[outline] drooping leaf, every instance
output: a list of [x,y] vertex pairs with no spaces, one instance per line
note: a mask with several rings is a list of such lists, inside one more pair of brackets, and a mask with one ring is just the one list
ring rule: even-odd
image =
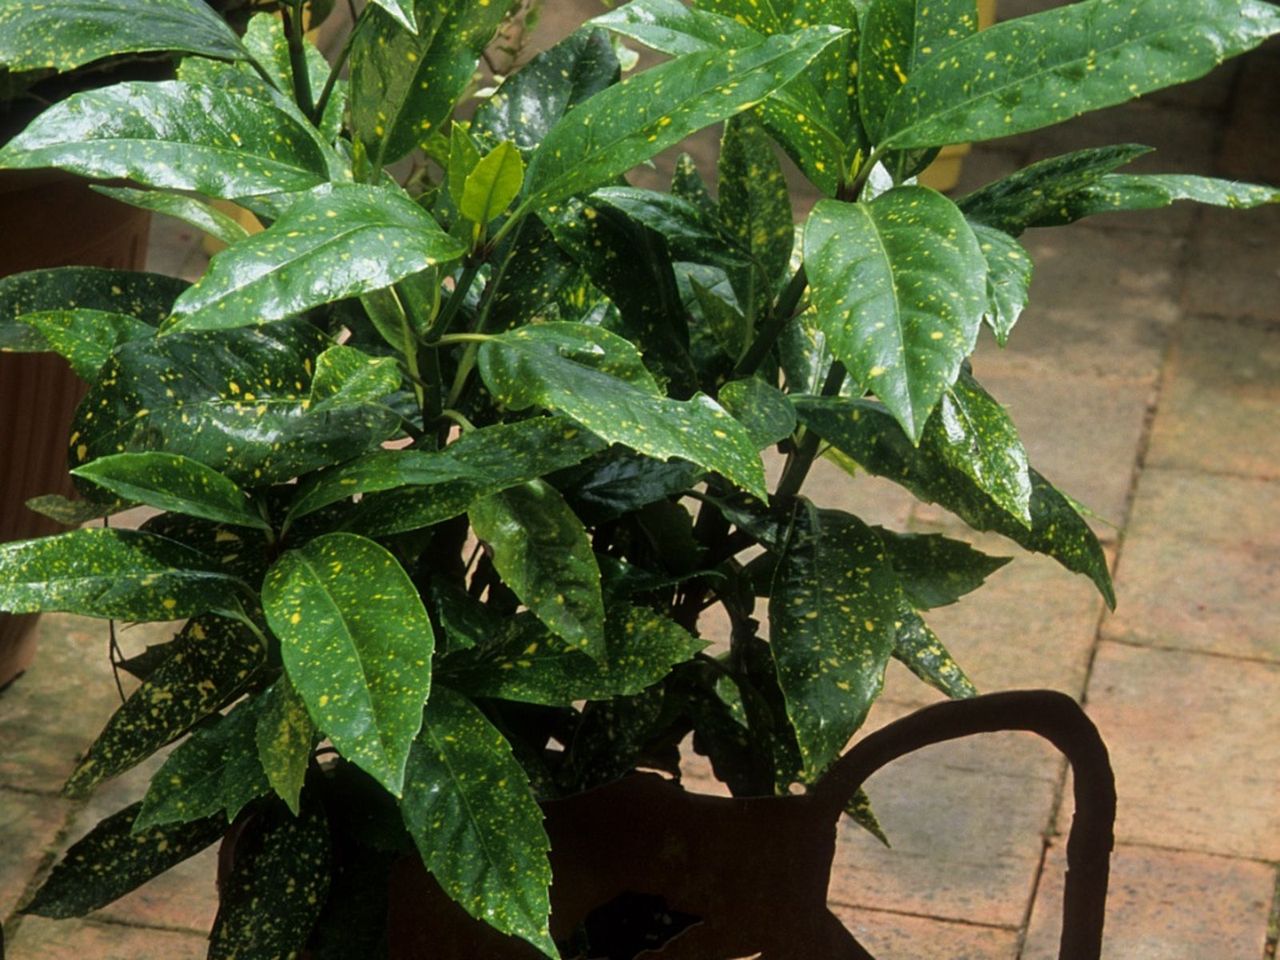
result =
[[222,813],[230,823],[247,804],[268,792],[270,787],[258,757],[254,739],[256,726],[261,712],[262,698],[258,696],[242,702],[226,715],[200,727],[171,753],[153,777],[133,829],[140,832],[164,824],[189,822]]
[[310,398],[312,411],[349,404],[381,401],[400,388],[402,379],[396,360],[391,357],[374,357],[350,346],[336,345],[326,350],[316,358]]
[[72,797],[84,796],[99,783],[128,770],[202,720],[236,695],[265,661],[268,651],[248,629],[235,621],[209,615],[189,622],[173,642],[157,648],[157,662],[148,670],[144,682],[114,714],[64,786],[64,793]]
[[807,778],[817,777],[836,758],[862,722],[882,686],[884,670],[894,647],[895,625],[901,594],[882,543],[873,530],[851,515],[818,510],[806,502],[799,503],[775,572],[769,604],[770,644],[789,719],[794,728]]
[[1018,241],[1005,232],[979,223],[970,224],[988,264],[988,306],[983,319],[991,329],[1000,345],[1004,345],[1028,301],[1033,268],[1030,256]]
[[434,690],[410,758],[402,814],[425,865],[449,895],[473,916],[503,932],[525,939],[551,958],[559,956],[548,930],[550,869],[547,856],[550,845],[526,775],[512,755],[510,745],[469,700],[441,685]]
[[1047,554],[1070,570],[1090,577],[1110,606],[1114,607],[1114,593],[1106,560],[1098,540],[1070,501],[1032,468],[1029,472],[1031,483],[1030,511],[1032,523],[1029,529],[976,487],[969,477],[948,467],[939,454],[923,443],[917,449],[883,406],[873,401],[848,398],[815,398],[797,397],[792,399],[801,422],[861,465],[867,471],[893,480],[927,502],[937,502],[976,529],[997,531],[1032,551]]
[[283,554],[269,572],[263,586],[263,606],[272,631],[281,640],[281,655],[290,680],[316,725],[346,758],[367,772],[399,797],[409,748],[422,720],[421,709],[431,688],[432,627],[417,590],[394,556],[376,543],[352,534],[333,532]]
[[235,525],[270,529],[270,525],[253,507],[243,491],[219,472],[197,461],[175,454],[156,452],[121,454],[99,458],[73,470],[73,475],[86,479],[124,499],[166,510]]
[[915,610],[905,605],[899,611],[893,656],[922,680],[952,698],[960,699],[977,696],[977,690],[937,637]]
[[124,203],[181,220],[203,231],[210,236],[228,245],[233,244],[247,236],[247,232],[241,224],[217,208],[189,195],[167,191],[152,191],[94,185],[95,191]]
[[113,55],[170,51],[190,53],[225,60],[239,60],[247,54],[225,20],[200,0],[58,0],[56,5],[34,3],[29,0],[0,0],[0,67],[12,73],[49,69],[64,72]]
[[611,450],[602,457],[587,461],[580,466],[557,474],[553,479],[584,521],[590,524],[605,522],[688,490],[696,484],[704,473],[699,467],[684,460],[662,461],[626,450]]
[[21,909],[25,913],[56,919],[80,917],[111,903],[150,880],[205,849],[223,836],[227,827],[225,818],[218,816],[195,822],[161,827],[134,834],[132,827],[142,805],[139,801],[104,819],[85,836],[71,846],[29,903]]
[[796,428],[795,412],[785,394],[762,380],[755,377],[728,382],[720,390],[718,396],[721,403],[749,431],[758,449],[764,449],[792,435]]
[[0,545],[0,609],[16,613],[41,612],[67,612],[91,617],[149,621],[168,621],[213,610],[234,609],[238,593],[246,585],[217,567],[208,557],[180,543],[134,530],[87,528],[45,538]]
[[297,956],[304,946],[324,904],[330,881],[330,825],[319,805],[305,805],[300,816],[266,807],[236,837],[234,863],[220,889],[220,908],[210,935],[209,960],[273,960]]
[[199,551],[228,573],[255,587],[259,585],[273,557],[275,549],[266,531],[255,528],[235,527],[177,513],[166,513],[151,517],[140,526],[143,531],[185,544]]
[[517,329],[483,344],[479,353],[479,368],[487,386],[497,399],[516,410],[538,405],[565,413],[599,436],[660,459],[679,456],[718,473],[757,496],[765,496],[763,468],[750,437],[742,427],[709,398],[700,394],[685,402],[661,396],[632,344],[604,331],[579,324],[551,323]]
[[1122,103],[1146,93],[1202,76],[1225,59],[1247,51],[1280,30],[1280,10],[1263,0],[1203,0],[1192,5],[1175,0],[1153,0],[1137,5],[1121,0],[1084,0],[998,24],[948,47],[946,54],[918,67],[890,104],[882,128],[881,143],[899,147],[923,147],[1008,136],[1057,123],[1084,112]]
[[1096,180],[1065,197],[1059,208],[1047,217],[1029,225],[1047,226],[1070,222],[1092,215],[1129,210],[1160,209],[1182,200],[1236,209],[1245,209],[1280,202],[1280,189],[1207,177],[1173,174],[1157,175],[1105,174]]
[[952,202],[928,188],[909,186],[892,189],[869,203],[852,204],[828,199],[817,203],[806,225],[804,240],[805,262],[818,323],[834,356],[845,364],[855,382],[878,395],[913,439],[918,439],[930,412],[959,372],[961,361],[972,352],[986,303],[986,261],[971,228]]
[[502,214],[518,195],[523,183],[524,165],[517,147],[510,141],[504,141],[478,161],[467,177],[459,207],[461,213],[476,224],[484,225]]
[[889,561],[897,575],[904,594],[912,606],[918,609],[930,609],[950,604],[982,585],[986,578],[1009,562],[1011,558],[990,556],[977,551],[967,543],[935,534],[906,534],[875,527],[875,531],[885,545]]
[[555,488],[539,479],[486,497],[471,505],[468,516],[477,536],[491,551],[493,562],[503,581],[548,628],[574,648],[599,658],[605,652],[604,609],[600,586],[600,572],[585,528]]
[[0,168],[19,169],[54,167],[87,177],[128,179],[147,186],[187,190],[227,199],[310,189],[328,178],[328,162],[308,131],[288,113],[264,101],[214,88],[175,81],[153,83],[129,82],[73,95],[48,109],[0,151]]
[[452,260],[465,252],[461,244],[447,235],[421,207],[395,189],[352,184],[326,184],[298,198],[272,227],[215,255],[203,277],[175,302],[170,330],[222,329],[287,318],[324,303],[383,288],[434,265]]
[[[37,334],[40,345],[45,349],[54,351],[66,359],[75,373],[83,380],[92,381],[113,350],[122,342],[154,336],[155,328],[127,315],[87,309],[47,310],[25,314],[20,322],[31,327]],[[34,345],[29,345],[24,349],[40,349]]]
[[282,675],[261,697],[264,701],[258,714],[255,733],[258,760],[270,785],[296,816],[300,814],[300,797],[311,756],[315,733],[315,728],[301,699],[286,676]]
[[744,267],[749,259],[747,251],[739,248],[714,213],[676,194],[629,187],[604,187],[591,194],[589,201],[613,207],[664,238],[673,259],[731,267]]
[[887,847],[891,846],[885,832],[871,806],[869,797],[864,789],[859,788],[844,808],[844,812],[856,823]]

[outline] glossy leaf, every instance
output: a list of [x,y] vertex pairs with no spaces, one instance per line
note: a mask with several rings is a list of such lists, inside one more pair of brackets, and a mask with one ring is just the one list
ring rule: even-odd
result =
[[300,814],[300,797],[311,756],[315,734],[315,728],[301,699],[286,676],[282,675],[261,697],[264,701],[258,713],[254,735],[259,763],[270,785],[296,816]]
[[70,498],[53,494],[27,499],[26,508],[66,526],[76,526],[111,515],[128,507],[123,501],[97,502]]
[[792,435],[796,428],[795,412],[785,394],[758,378],[730,381],[719,390],[718,398],[723,405],[750,433],[757,447],[762,450]]
[[512,142],[504,141],[479,160],[467,177],[459,207],[462,214],[475,223],[483,225],[501,215],[518,195],[523,184],[524,165],[518,150]]
[[372,3],[384,10],[411,33],[417,33],[417,24],[413,0],[371,0]]
[[632,512],[650,504],[687,491],[701,479],[703,471],[695,465],[683,460],[662,461],[624,450],[611,450],[601,457],[559,474],[554,479],[583,520],[590,524],[597,524]]
[[328,178],[327,161],[309,132],[288,113],[259,99],[204,86],[170,81],[155,83],[130,82],[77,94],[52,106],[0,151],[0,168],[21,169],[52,167],[89,177],[128,179],[147,186],[188,190],[226,199],[310,189]]
[[817,778],[838,755],[861,724],[882,686],[884,670],[893,649],[901,593],[876,532],[851,515],[817,509],[803,501],[797,507],[773,579],[769,605],[770,645],[787,711],[799,745],[806,779]]
[[316,725],[343,755],[399,797],[403,784],[409,747],[421,723],[421,709],[431,688],[432,627],[416,588],[392,554],[370,540],[344,532],[324,535],[282,555],[269,572],[263,586],[263,605],[271,629],[281,642],[281,655],[290,680]]
[[974,529],[997,531],[1030,550],[1051,556],[1068,569],[1090,577],[1110,606],[1114,607],[1114,593],[1105,556],[1094,534],[1069,500],[1034,470],[1030,470],[1031,488],[1030,509],[1032,522],[1030,530],[974,485],[969,477],[948,467],[938,452],[923,444],[916,449],[883,406],[873,401],[854,399],[792,398],[801,422],[872,473],[892,479],[926,502],[937,502],[960,517]]
[[430,215],[397,190],[352,184],[324,185],[297,199],[272,227],[214,256],[205,275],[174,304],[174,318],[167,330],[221,329],[287,318],[321,304],[390,286],[398,280],[462,255],[464,247],[441,230]]
[[890,104],[882,129],[881,143],[898,147],[924,147],[1007,136],[1054,124],[1085,112],[1121,103],[1146,93],[1202,76],[1225,59],[1247,51],[1280,30],[1280,11],[1264,0],[1205,0],[1190,4],[1176,0],[1150,0],[1137,6],[1124,0],[1084,0],[998,24],[948,47],[946,54],[918,67]]
[[893,656],[922,680],[952,698],[961,699],[976,696],[978,691],[938,638],[919,615],[907,605],[899,611]]
[[869,203],[853,204],[830,200],[817,203],[805,227],[804,252],[817,321],[834,356],[845,364],[855,382],[879,396],[914,440],[920,438],[927,417],[959,372],[961,361],[972,352],[986,305],[986,262],[975,235],[953,203],[926,187],[897,187]]
[[37,540],[0,544],[0,609],[13,613],[64,612],[85,616],[143,621],[168,621],[213,610],[234,609],[243,583],[217,567],[212,560],[182,544],[137,531],[115,529],[87,528]]
[[222,813],[230,823],[247,804],[268,792],[270,787],[257,755],[254,739],[256,725],[261,711],[261,696],[242,702],[226,715],[200,727],[171,753],[153,777],[134,826],[135,832],[170,823],[184,823]]
[[97,784],[126,771],[181,735],[234,697],[266,659],[267,651],[261,642],[241,624],[224,618],[208,616],[190,621],[173,642],[162,646],[142,685],[117,710],[66,783],[64,793],[75,798],[85,796]]
[[220,473],[197,461],[176,454],[150,452],[121,454],[100,458],[75,469],[73,473],[125,499],[157,508],[235,525],[270,529],[270,524],[255,510],[242,490]]
[[474,139],[461,123],[452,123],[450,129],[450,150],[447,169],[447,178],[449,195],[455,207],[460,209],[468,177],[481,159],[481,152]]
[[227,827],[225,819],[220,816],[190,823],[172,825],[135,833],[132,828],[142,804],[138,802],[125,808],[101,821],[85,836],[72,845],[22,912],[55,919],[80,917],[115,901],[148,881],[207,848],[222,837]]
[[1166,207],[1177,201],[1188,200],[1210,205],[1238,209],[1247,209],[1267,204],[1280,203],[1280,189],[1213,178],[1174,174],[1158,175],[1106,174],[1064,198],[1058,210],[1045,221],[1030,224],[1034,226],[1046,226],[1075,221],[1086,216],[1119,211],[1157,209]]
[[853,798],[846,804],[844,811],[852,820],[887,847],[891,847],[889,840],[871,806],[869,797],[863,788],[859,788],[854,794]]
[[317,357],[334,344],[327,336],[307,323],[295,321],[252,328],[182,333],[123,344],[110,359],[76,414],[70,445],[73,464],[116,453],[158,450],[195,459],[244,487],[287,481],[305,472],[356,456],[397,432],[399,418],[384,406],[348,405],[317,411],[308,410],[311,375]]
[[602,330],[576,324],[550,323],[516,330],[484,343],[479,354],[480,370],[489,389],[501,402],[517,410],[537,405],[565,413],[605,440],[623,444],[655,458],[681,457],[718,473],[762,499],[765,495],[763,467],[748,433],[711,399],[701,394],[688,401],[676,401],[661,395],[643,367],[634,346]]
[[548,931],[550,868],[547,857],[550,845],[526,775],[512,755],[510,745],[471,702],[446,687],[435,688],[410,758],[402,815],[426,866],[449,896],[473,916],[503,932],[525,939],[551,958],[559,955]]
[[171,51],[197,54],[223,60],[239,60],[247,55],[235,34],[218,14],[200,0],[58,0],[56,6],[21,0],[0,0],[0,67],[12,73],[49,69],[64,72],[113,55]]
[[989,556],[960,541],[934,534],[911,534],[894,532],[875,526],[874,531],[880,536],[906,598],[915,609],[930,609],[951,604],[983,584],[986,578],[1009,562],[1011,558]]
[[988,266],[987,288],[988,292],[988,307],[983,317],[1001,346],[1005,345],[1012,330],[1028,302],[1033,266],[1030,256],[1022,245],[1007,233],[982,224],[971,224]]
[[155,328],[131,316],[88,309],[33,311],[23,316],[20,322],[31,327],[38,336],[38,344],[27,344],[22,350],[52,350],[66,359],[75,373],[83,380],[91,382],[119,343],[154,336]]
[[338,345],[329,348],[317,357],[310,398],[312,412],[343,405],[382,401],[401,387],[402,377],[396,360],[392,357],[374,357],[352,347]]
[[208,960],[275,960],[299,955],[323,907],[330,882],[330,827],[322,808],[306,806],[298,818],[283,811],[265,810],[236,835],[234,863],[219,890],[220,907],[210,936]]
[[270,564],[274,548],[265,531],[254,528],[233,527],[175,513],[165,513],[148,519],[140,526],[143,531],[183,543],[199,551],[227,572],[254,586],[260,584],[263,575]]
[[674,260],[715,264],[727,267],[741,267],[747,264],[749,256],[726,231],[723,224],[710,212],[675,194],[621,186],[601,188],[590,195],[590,202],[614,208],[663,237]]
[[744,50],[722,50],[691,54],[647,70],[601,92],[560,120],[548,134],[528,166],[523,207],[532,210],[604,183],[701,128],[750,107],[792,78],[840,33],[832,28],[816,27],[794,34],[777,36]]
[[231,245],[247,236],[247,232],[241,224],[217,208],[188,195],[167,191],[152,191],[94,185],[93,189],[97,192],[127,204],[178,219],[199,229],[224,244]]
[[493,563],[505,583],[544,624],[572,647],[597,658],[605,652],[604,609],[600,586],[600,572],[585,528],[555,488],[539,479],[483,498],[470,507],[469,518],[477,537],[491,552]]

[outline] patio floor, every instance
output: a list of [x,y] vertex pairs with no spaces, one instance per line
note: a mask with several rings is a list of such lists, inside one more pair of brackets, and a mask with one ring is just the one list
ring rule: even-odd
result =
[[[1243,213],[1181,207],[1167,211],[1104,218],[1024,238],[1036,264],[1032,304],[1003,352],[985,342],[974,359],[975,375],[1010,409],[1039,471],[1094,511],[1116,575],[1119,609],[1109,615],[1089,583],[994,536],[969,537],[985,550],[1018,556],[971,599],[933,613],[929,622],[983,690],[1049,686],[1082,699],[1109,744],[1118,782],[1119,808],[1105,956],[1110,960],[1262,960],[1275,957],[1280,815],[1280,207]],[[871,780],[867,790],[894,847],[887,850],[851,824],[843,828],[830,899],[851,930],[881,960],[1049,960],[1056,957],[1067,802],[1064,765],[1034,738],[1004,735],[934,749],[897,763]],[[212,850],[86,920],[52,921],[14,914],[64,847],[105,815],[141,796],[154,763],[107,785],[87,804],[62,799],[58,788],[118,701],[107,662],[104,624],[51,615],[42,620],[39,659],[0,699],[0,902],[11,960],[182,960],[202,957],[215,906]],[[962,189],[980,185],[1034,159],[1089,145],[1134,140],[1160,148],[1136,166],[1280,183],[1280,48],[1273,44],[1198,84],[1051,130],[981,147],[968,159]],[[822,463],[808,491],[816,501],[906,529],[963,533],[960,523],[874,479],[853,480]],[[150,269],[191,276],[202,267],[197,237],[177,224],[154,227]],[[877,726],[934,698],[895,664],[871,722]],[[152,625],[122,635],[130,649],[168,637],[165,627]],[[1002,0],[1005,15],[1046,3]]]

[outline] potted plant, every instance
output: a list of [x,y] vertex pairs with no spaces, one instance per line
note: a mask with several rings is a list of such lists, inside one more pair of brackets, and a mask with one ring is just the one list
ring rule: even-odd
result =
[[[229,242],[194,286],[124,276],[87,310],[70,273],[37,274],[24,281],[65,298],[55,343],[91,383],[69,438],[76,477],[103,512],[138,502],[164,511],[136,531],[92,528],[0,547],[0,608],[187,623],[172,642],[127,661],[141,681],[66,784],[76,797],[180,738],[142,800],[107,819],[73,847],[26,909],[47,916],[81,915],[228,835],[211,957],[374,956],[385,949],[391,872],[420,863],[447,902],[537,954],[576,956],[592,929],[551,930],[548,861],[573,840],[548,841],[542,813],[642,768],[677,774],[686,736],[740,798],[822,788],[896,658],[952,698],[975,693],[922,614],[971,590],[1003,562],[946,537],[897,534],[800,496],[813,460],[825,451],[1087,576],[1114,602],[1104,553],[1074,503],[1029,465],[1013,424],[965,364],[983,324],[1003,343],[1025,303],[1031,263],[1016,238],[1023,229],[1186,199],[1240,207],[1276,201],[1276,191],[1197,177],[1117,174],[1141,146],[1083,150],[1035,164],[955,202],[912,181],[941,145],[1023,132],[1196,77],[1280,30],[1280,12],[1259,0],[1082,1],[977,32],[972,0],[789,3],[636,1],[605,14],[505,79],[464,125],[453,113],[509,5],[488,0],[376,0],[363,10],[333,72],[306,48],[299,0],[284,21],[253,20],[245,41],[192,27],[207,14],[197,1],[96,0],[95,42],[108,52],[159,23],[182,22],[187,53],[176,81],[113,86],[54,105],[0,152],[0,165],[123,179]],[[697,129],[725,119],[717,200],[688,163],[666,193],[629,188],[622,176]],[[53,32],[57,14],[19,5],[0,34],[0,59],[11,55],[12,24],[72,50],[91,40],[74,22]],[[826,196],[798,230],[771,144],[777,143]],[[671,60],[619,83],[618,36],[671,54]],[[254,237],[210,213],[202,197],[236,201],[270,224]],[[717,606],[731,625],[728,641],[711,647],[698,630]],[[777,484],[767,484],[759,451],[776,446],[786,459]],[[404,190],[387,166],[417,155]]]

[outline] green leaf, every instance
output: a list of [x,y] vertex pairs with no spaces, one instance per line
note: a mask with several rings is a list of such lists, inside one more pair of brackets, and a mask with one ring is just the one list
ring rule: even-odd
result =
[[195,459],[246,488],[287,481],[311,470],[354,457],[397,433],[400,419],[381,405],[347,405],[316,411],[308,409],[311,375],[317,357],[334,344],[323,332],[300,320],[259,327],[175,334],[122,344],[110,359],[76,414],[71,441],[73,464],[119,453],[158,450]]
[[1030,256],[1018,241],[1005,232],[979,223],[971,224],[988,266],[988,307],[983,317],[1001,346],[1006,344],[1010,333],[1028,302],[1033,266]]
[[877,534],[855,517],[834,511],[820,511],[806,502],[799,503],[775,572],[769,603],[770,645],[786,707],[798,741],[807,780],[817,778],[838,755],[862,722],[882,686],[884,670],[893,649],[901,592]]
[[374,542],[350,533],[324,535],[282,555],[267,575],[263,588],[263,606],[272,631],[281,640],[281,654],[290,680],[316,725],[342,754],[398,796],[402,790],[409,747],[421,723],[421,710],[431,686],[432,627],[416,588],[393,555]]
[[225,244],[231,245],[248,236],[247,232],[241,224],[220,210],[195,197],[167,191],[152,191],[94,185],[93,189],[97,192],[127,204],[178,219],[195,227]]
[[483,50],[490,43],[511,5],[510,0],[463,0],[445,5],[431,0],[415,0],[416,36],[384,10],[374,10],[352,43],[351,118],[356,135],[375,171],[399,159],[440,130],[470,82]]
[[503,82],[493,96],[483,100],[477,108],[472,124],[472,131],[493,141],[512,141],[522,150],[534,149],[566,112],[618,81],[620,74],[618,62],[607,35],[600,30],[580,30],[539,54]]
[[234,863],[219,887],[219,909],[210,937],[208,960],[275,960],[299,956],[324,905],[330,881],[330,826],[322,809],[318,806],[304,806],[302,815],[296,817],[282,810],[265,810],[236,835]]
[[111,903],[150,880],[205,849],[223,836],[227,827],[225,819],[220,816],[192,823],[171,825],[134,834],[132,828],[142,803],[135,803],[104,819],[85,836],[72,845],[22,912],[55,919],[80,917]]
[[269,539],[266,532],[255,528],[233,527],[176,513],[165,513],[153,517],[142,523],[141,530],[185,544],[198,550],[230,574],[238,577],[253,586],[259,585],[277,549]]
[[455,207],[460,209],[469,175],[481,159],[480,151],[474,140],[461,123],[454,122],[450,128],[450,150],[447,170],[449,195]]
[[859,788],[844,808],[844,812],[856,823],[887,847],[891,846],[888,839],[871,806],[869,798],[864,789]]
[[928,415],[959,372],[961,361],[972,351],[986,305],[986,261],[971,228],[952,202],[928,188],[911,186],[892,189],[869,203],[852,204],[826,199],[815,206],[805,228],[804,253],[817,321],[834,356],[845,364],[856,384],[877,394],[914,441],[919,438]]
[[616,518],[690,489],[702,479],[703,471],[695,465],[682,460],[675,460],[669,463],[644,456],[622,448],[616,448],[573,469],[557,474],[554,480],[573,506],[576,513],[588,524],[597,524]]
[[719,50],[687,55],[639,74],[602,91],[566,115],[548,133],[527,168],[523,209],[542,207],[604,183],[705,126],[747,109],[787,82],[841,34],[833,28],[817,27],[794,34],[772,37],[745,50]]
[[40,344],[67,359],[74,372],[83,380],[92,381],[112,352],[122,342],[154,336],[155,328],[130,316],[87,309],[34,311],[21,317],[21,323],[28,325],[38,333]]
[[635,348],[625,340],[600,329],[573,323],[548,323],[514,330],[484,343],[479,351],[479,368],[486,384],[497,400],[516,410],[538,405],[564,413],[607,441],[623,444],[655,458],[681,457],[716,472],[762,499],[766,496],[762,463],[748,433],[709,397],[699,394],[684,402],[662,396],[647,373]]
[[581,701],[636,694],[663,679],[674,665],[687,661],[707,645],[664,616],[644,607],[627,606],[610,610],[604,625],[603,654],[596,659],[565,645],[539,629],[515,629],[505,641],[451,658],[447,665],[449,683],[469,695],[562,707]]
[[418,30],[413,0],[371,0],[372,3],[384,10],[410,32],[416,34]]
[[469,700],[444,687],[434,689],[423,723],[411,755],[401,813],[425,864],[449,896],[473,916],[505,933],[525,939],[551,958],[559,956],[548,930],[550,869],[547,857],[550,845],[526,775],[512,755],[510,745]]
[[328,178],[327,161],[309,132],[288,113],[261,100],[209,87],[171,81],[155,83],[129,82],[74,95],[48,109],[0,151],[0,168],[21,169],[52,167],[89,177],[129,179],[147,186],[189,190],[227,199],[310,189]]
[[173,642],[163,645],[144,682],[114,714],[64,786],[65,795],[83,798],[98,784],[131,768],[215,711],[241,691],[257,669],[265,663],[267,652],[262,643],[241,623],[219,617],[206,616],[189,622]]
[[228,714],[198,728],[172,752],[153,777],[134,826],[136,832],[171,823],[184,823],[224,812],[228,822],[234,821],[245,806],[269,791],[270,787],[258,758],[254,736],[263,701],[261,696],[242,702]]
[[261,697],[263,701],[256,723],[255,740],[259,762],[270,785],[296,816],[300,814],[300,797],[312,752],[315,730],[304,704],[286,675],[282,675]]
[[1045,226],[1074,221],[1090,215],[1129,210],[1159,209],[1181,200],[1189,200],[1215,206],[1244,209],[1280,202],[1280,189],[1211,178],[1177,174],[1151,175],[1106,174],[1064,198],[1059,208],[1047,219],[1030,225]]
[[138,531],[94,528],[71,531],[51,537],[0,545],[0,609],[15,613],[64,612],[99,618],[116,618],[137,621],[168,621],[212,610],[234,609],[242,582],[221,570],[209,558],[185,545]]
[[220,16],[199,0],[60,0],[55,4],[34,3],[29,0],[0,0],[0,67],[11,73],[50,69],[63,72],[118,54],[172,51],[197,54],[217,59],[238,60],[247,55],[235,34]]
[[599,658],[604,652],[604,609],[600,585],[600,572],[585,528],[556,489],[539,479],[483,498],[471,506],[468,516],[478,538],[491,551],[493,563],[505,583],[550,630],[573,647]]
[[[336,502],[361,494],[363,498],[354,512],[352,526],[367,534],[384,536],[428,526],[464,513],[477,499],[575,464],[604,447],[604,442],[562,417],[538,417],[523,421],[499,424],[468,432],[440,452],[378,450],[327,471],[304,483],[288,513],[289,522]],[[396,491],[377,496],[379,491]]]
[[718,398],[722,404],[747,430],[758,448],[762,450],[792,435],[796,428],[795,412],[787,396],[776,388],[757,378],[730,381],[719,390]]
[[515,144],[505,140],[482,158],[467,176],[459,208],[461,213],[476,224],[484,225],[502,214],[519,194],[524,178],[524,163]]
[[939,453],[923,443],[917,449],[881,404],[862,399],[794,397],[793,402],[801,422],[872,473],[889,478],[927,502],[938,502],[975,529],[997,531],[1030,550],[1051,556],[1069,570],[1086,575],[1093,581],[1110,607],[1114,607],[1114,593],[1104,553],[1093,532],[1069,500],[1031,468],[1030,529],[999,506],[967,476],[949,467]]
[[1007,136],[1054,124],[1085,112],[1125,102],[1149,92],[1201,77],[1226,59],[1251,49],[1280,29],[1280,10],[1262,0],[1204,0],[1191,4],[1176,0],[1152,0],[1136,5],[1125,0],[1084,0],[998,24],[948,47],[946,53],[918,67],[890,104],[881,132],[881,143],[897,147],[926,147]]
[[976,696],[978,691],[933,632],[915,611],[905,604],[899,612],[893,656],[922,680],[952,698],[961,699]]
[[337,345],[325,350],[316,360],[310,398],[312,411],[319,411],[328,407],[381,401],[401,387],[402,378],[397,361],[392,357],[374,357],[352,347]]
[[612,207],[661,236],[666,243],[673,260],[713,264],[728,267],[741,267],[747,264],[749,255],[744,249],[739,248],[715,215],[715,207],[709,211],[675,194],[630,187],[603,187],[590,195],[590,203]]
[[696,163],[688,153],[682,153],[677,160],[672,176],[670,195],[691,204],[708,217],[715,218],[719,215],[716,201],[711,197],[710,191],[698,168]]
[[122,501],[106,503],[67,498],[56,494],[51,494],[29,499],[26,503],[27,508],[66,526],[76,526],[111,515],[127,507]]
[[99,458],[72,471],[73,475],[86,479],[124,499],[166,510],[226,523],[270,530],[270,525],[253,507],[244,491],[217,471],[197,461],[176,454],[149,452],[121,454]]
[[876,534],[880,536],[907,600],[917,609],[930,609],[950,604],[982,585],[986,578],[1009,562],[1011,558],[989,556],[976,550],[966,543],[935,534],[906,534],[875,527]]
[[452,260],[464,253],[463,246],[440,229],[430,215],[395,188],[347,184],[326,184],[295,200],[284,215],[268,229],[215,255],[203,277],[176,301],[169,330],[223,329],[286,318],[326,303],[383,288],[434,265]]

